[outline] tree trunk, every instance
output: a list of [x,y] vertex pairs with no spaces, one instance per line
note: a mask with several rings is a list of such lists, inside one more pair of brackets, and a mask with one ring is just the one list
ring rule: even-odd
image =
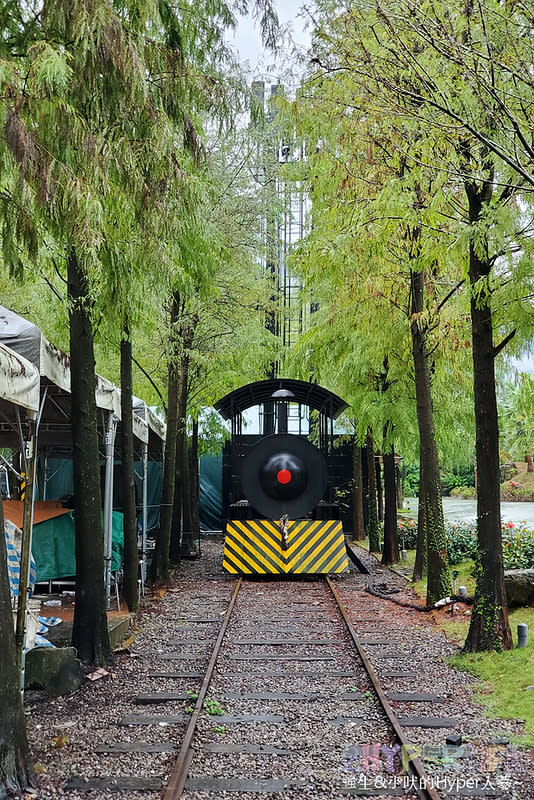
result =
[[447,545],[444,521],[438,455],[435,433],[431,387],[431,380],[426,342],[426,333],[419,323],[421,313],[424,308],[424,272],[411,272],[412,321],[411,325],[412,349],[415,373],[415,382],[420,454],[420,475],[425,477],[420,483],[419,502],[425,531],[427,571],[427,604],[430,605],[451,593],[451,580],[448,566]]
[[[184,349],[181,356],[178,395],[177,426],[175,486],[175,490],[171,537],[171,556],[174,563],[180,563],[183,548],[184,533],[188,530],[185,522],[184,501],[184,487],[187,453],[187,406],[189,371],[189,354],[188,349]],[[189,348],[191,344],[191,339],[188,334],[183,346]]]
[[196,552],[194,542],[200,538],[199,493],[198,457],[198,420],[193,420],[193,428],[190,447],[188,447],[187,435],[184,439],[185,451],[182,490],[184,529],[182,537],[182,557],[187,557]]
[[531,454],[527,453],[525,457],[525,459],[527,463],[527,472],[530,473],[534,472],[534,463]]
[[77,260],[76,252],[73,248],[67,260],[70,337],[70,355],[72,414],[74,507],[75,519],[76,591],[72,638],[78,657],[83,663],[104,666],[111,661],[111,649],[107,625],[106,596],[104,581],[104,543],[100,483],[100,465],[97,430],[97,412],[95,394],[95,364],[88,284]]
[[138,571],[137,520],[135,497],[134,458],[132,391],[132,346],[127,322],[124,329],[124,337],[120,343],[121,411],[122,422],[121,429],[121,475],[123,503],[124,561],[123,595],[129,611],[134,612],[138,606]]
[[377,553],[380,552],[379,532],[378,522],[377,503],[376,478],[374,444],[372,433],[368,429],[366,437],[366,441],[368,464],[368,478],[369,514],[368,527],[369,551]]
[[396,488],[395,469],[395,458],[394,447],[392,446],[388,452],[383,452],[384,484],[385,505],[384,522],[384,543],[381,563],[385,565],[390,565],[399,561],[399,553],[397,527]]
[[198,449],[198,435],[199,431],[198,418],[194,418],[193,423],[191,446],[189,453],[189,468],[191,495],[191,506],[192,538],[192,545],[196,541],[200,539],[200,507],[199,509],[200,493],[199,462]]
[[419,475],[418,508],[418,514],[416,552],[412,581],[415,582],[422,580],[423,578],[426,566],[426,538],[425,515],[425,504],[421,502],[421,497],[424,496],[425,490],[423,485],[424,479],[424,474],[421,463],[421,445],[418,451],[420,451],[419,466],[420,466]]
[[363,490],[362,467],[362,452],[356,436],[354,436],[353,443],[353,470],[352,517],[353,521],[352,532],[352,538],[356,541],[362,541],[365,537],[365,531],[363,511]]
[[152,563],[151,574],[153,580],[167,580],[169,571],[169,556],[175,487],[175,475],[178,420],[179,371],[177,333],[180,309],[180,294],[174,291],[171,301],[169,344],[170,349],[168,363],[168,384],[167,427],[164,458],[164,464],[161,499],[160,526],[156,539],[156,546]]
[[[475,651],[511,649],[513,645],[509,624],[504,586],[500,508],[499,439],[495,378],[494,352],[490,293],[488,288],[477,294],[474,289],[478,281],[489,276],[492,263],[488,255],[480,256],[480,244],[477,249],[472,238],[469,253],[469,276],[471,288],[472,349],[474,373],[474,397],[476,430],[477,498],[477,581],[469,631],[464,647],[464,651]],[[470,221],[473,226],[480,218],[483,205],[491,199],[491,190],[486,184],[479,188],[469,182],[466,187],[469,204]]]
[[181,556],[190,554],[192,546],[192,534],[189,491],[189,477],[187,423],[187,407],[189,380],[190,349],[192,345],[193,334],[190,326],[185,333],[183,342],[184,350],[182,354],[181,365],[178,414],[178,443],[177,460],[181,461],[177,467],[180,483],[175,492],[180,494],[181,511],[183,522],[183,529],[181,535],[181,542],[177,542]]
[[384,521],[384,496],[382,478],[382,470],[380,460],[377,458],[375,461],[376,485],[377,494],[378,516],[379,523]]
[[26,734],[24,709],[19,688],[19,672],[17,668],[17,660],[7,560],[2,499],[0,494],[0,676],[0,798],[19,796],[36,785],[32,771]]
[[[170,544],[170,560],[174,565],[178,565],[181,560],[182,520],[182,513],[183,461],[184,457],[183,452],[183,437],[178,431],[176,443],[175,474],[175,482],[171,529]],[[179,409],[177,413],[178,419],[180,415]]]

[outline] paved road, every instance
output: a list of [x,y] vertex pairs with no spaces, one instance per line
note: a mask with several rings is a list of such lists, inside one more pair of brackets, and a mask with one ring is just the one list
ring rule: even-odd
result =
[[[447,497],[443,497],[444,517],[451,521],[463,521],[468,522],[475,521],[476,517],[476,501]],[[534,502],[503,502],[501,505],[501,516],[503,522],[511,521],[517,524],[521,522],[526,522],[529,528],[534,529]],[[418,498],[407,498],[404,505],[410,508],[410,516],[417,518]]]

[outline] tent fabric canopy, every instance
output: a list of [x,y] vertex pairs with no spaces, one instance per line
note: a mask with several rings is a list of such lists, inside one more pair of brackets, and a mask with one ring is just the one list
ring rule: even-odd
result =
[[16,353],[0,342],[0,396],[1,400],[23,408],[28,411],[36,413],[39,408],[40,386],[40,378],[37,369],[24,357]]
[[[58,517],[40,522],[33,527],[32,552],[36,565],[36,578],[37,582],[73,577],[76,573],[75,542],[75,527],[73,511]],[[111,572],[119,570],[123,560],[123,514],[114,510],[112,520],[112,553]]]
[[[48,341],[38,326],[5,307],[0,306],[0,397],[36,412],[39,407],[39,375],[48,389],[48,397],[41,425],[41,441],[43,445],[69,447],[71,443],[70,422],[70,356]],[[149,443],[151,430],[161,440],[165,439],[166,426],[150,410],[142,400],[133,398],[133,432],[136,439],[143,443]],[[100,375],[95,376],[95,396],[97,408],[113,413],[121,421],[120,390],[112,382]],[[25,395],[24,386],[31,394]]]
[[[63,507],[60,500],[47,501],[37,500],[34,503],[34,511],[33,522],[36,524],[60,516],[69,512],[69,509]],[[19,528],[22,529],[23,519],[24,502],[16,500],[3,500],[4,517],[10,520]]]
[[161,455],[161,449],[166,437],[166,424],[159,419],[145,402],[139,398],[133,396],[132,403],[134,414],[147,426],[146,441],[149,445],[149,455]]
[[[70,356],[48,341],[41,331],[38,326],[5,307],[0,306],[0,343],[29,361],[38,371],[39,375],[54,386],[70,394]],[[113,383],[98,374],[96,378],[95,393],[97,407],[105,410],[112,411],[120,420],[120,398]]]
[[0,305],[0,341],[33,364],[38,370],[40,375],[47,378],[53,384],[68,392],[70,391],[70,359],[68,355],[50,343],[37,326],[14,312]]

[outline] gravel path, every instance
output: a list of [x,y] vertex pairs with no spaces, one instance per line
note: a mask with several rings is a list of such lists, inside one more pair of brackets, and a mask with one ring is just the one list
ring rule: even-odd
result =
[[[325,583],[316,579],[299,582],[245,582],[242,586],[209,692],[211,709],[225,714],[202,714],[185,800],[219,800],[225,796],[248,800],[280,796],[280,785],[270,784],[266,793],[232,792],[222,784],[217,792],[198,791],[204,777],[303,782],[284,791],[284,797],[332,800],[363,791],[365,785],[380,787],[393,783],[382,747],[393,743],[389,726],[358,657],[350,650],[348,634]],[[188,710],[195,700],[180,699],[148,705],[136,703],[137,696],[164,692],[185,695],[196,692],[236,581],[221,569],[222,542],[206,541],[200,562],[185,562],[165,597],[149,600],[135,619],[135,641],[129,652],[116,655],[113,676],[89,683],[69,697],[52,699],[35,692],[27,692],[28,732],[38,771],[41,798],[155,798],[160,797],[160,782],[168,777],[187,724]],[[453,717],[454,728],[406,728],[410,742],[432,760],[427,769],[442,779],[476,780],[484,795],[521,800],[534,797],[534,766],[530,754],[498,742],[522,733],[521,722],[487,720],[470,697],[477,680],[448,668],[443,659],[456,648],[438,631],[430,616],[367,594],[366,585],[384,582],[401,590],[400,598],[414,601],[404,579],[368,560],[371,575],[350,574],[339,578],[335,584],[389,697],[403,692],[439,695],[443,702],[390,701],[397,717]],[[116,791],[102,786],[89,792],[64,788],[69,779],[129,776],[145,779],[148,792]],[[111,745],[141,742],[164,752],[105,752]],[[445,737],[460,732],[467,750],[448,751],[448,764],[443,764]],[[274,753],[215,752],[221,749],[238,749],[244,745],[270,746]],[[236,715],[268,715],[267,719],[238,723]],[[416,673],[412,676],[390,677],[394,671]],[[467,791],[449,797],[475,797]],[[265,695],[284,692],[283,699]],[[394,769],[401,767],[396,754]]]

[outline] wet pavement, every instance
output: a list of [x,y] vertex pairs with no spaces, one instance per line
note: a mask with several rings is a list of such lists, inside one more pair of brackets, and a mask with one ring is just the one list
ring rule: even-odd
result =
[[[469,500],[452,497],[443,497],[443,503],[444,515],[447,520],[452,521],[474,522],[476,519],[476,500]],[[503,523],[510,521],[516,524],[525,523],[529,529],[534,529],[534,502],[501,502],[501,518]],[[405,498],[405,507],[409,508],[409,516],[417,519],[418,498]]]

